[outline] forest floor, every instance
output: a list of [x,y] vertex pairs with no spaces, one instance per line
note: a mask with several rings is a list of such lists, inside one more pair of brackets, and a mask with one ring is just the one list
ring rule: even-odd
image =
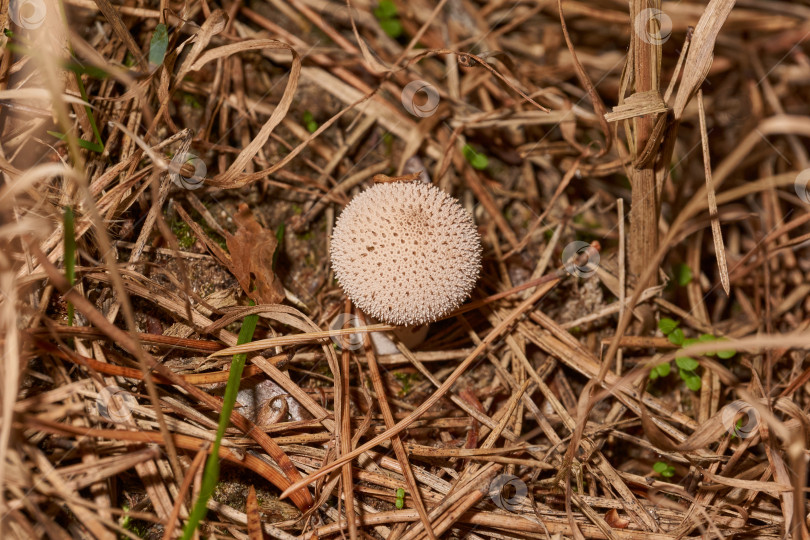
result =
[[[0,411],[0,537],[5,538],[361,538],[601,538],[642,540],[688,538],[808,538],[807,467],[810,432],[810,147],[810,5],[770,0],[657,1],[293,0],[199,2],[79,0],[17,0],[0,8],[0,260]],[[416,174],[455,197],[474,218],[483,246],[483,266],[467,306],[430,325],[424,342],[409,345],[392,336],[389,350],[371,347],[362,314],[348,302],[329,262],[331,233],[342,208],[375,177]]]

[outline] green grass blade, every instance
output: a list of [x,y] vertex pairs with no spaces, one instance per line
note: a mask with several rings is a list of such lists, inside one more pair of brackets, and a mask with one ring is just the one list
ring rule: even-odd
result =
[[[104,152],[104,147],[101,136],[92,109],[89,105],[85,105],[85,110],[87,114],[96,142],[87,141],[80,138],[77,141],[80,147],[89,150],[96,152],[100,154]],[[87,94],[80,74],[76,73],[75,76],[80,94],[82,98],[85,102],[89,103],[89,98]],[[48,134],[63,140],[68,136],[55,131],[47,131]]]
[[[236,354],[233,358],[223,400],[223,406],[214,443],[206,463],[199,496],[191,512],[183,533],[183,540],[189,540],[207,512],[207,503],[214,491],[219,475],[219,459],[218,454],[222,438],[229,423],[236,399],[242,374],[246,361],[247,354]],[[243,344],[251,341],[258,321],[258,315],[248,315],[244,320],[238,338],[237,344]],[[256,305],[251,300],[250,305]]]
[[[74,215],[71,206],[66,206],[64,212],[64,216],[63,220],[64,228],[64,257],[66,278],[71,286],[75,283],[75,267],[76,251]],[[72,327],[74,320],[74,306],[69,301],[67,307],[68,321],[68,325]]]
[[[102,153],[104,149],[103,145],[99,143],[95,143],[81,139],[76,139],[80,147],[89,150],[94,151],[98,153]],[[67,139],[67,135],[54,131],[47,130],[47,133],[61,140]]]
[[95,66],[85,65],[82,64],[77,61],[67,61],[62,64],[63,68],[73,73],[77,76],[86,75],[99,80],[103,80],[109,78],[110,74],[103,69]]
[[[102,140],[92,109],[89,105],[85,105],[85,110],[88,116],[94,136],[96,140],[95,144],[97,148],[90,148],[99,153],[103,153],[104,149]],[[77,74],[76,77],[78,87],[82,98],[86,103],[90,103],[90,100],[86,92],[81,76]]]

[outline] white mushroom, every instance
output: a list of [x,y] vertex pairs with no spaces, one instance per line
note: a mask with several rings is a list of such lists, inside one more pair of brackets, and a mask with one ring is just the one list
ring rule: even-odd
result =
[[418,183],[393,182],[377,184],[358,195],[347,205],[337,221],[332,240],[331,260],[338,280],[348,297],[364,312],[383,322],[407,326],[424,324],[436,320],[456,308],[468,297],[478,278],[481,262],[481,243],[473,219],[456,200],[435,186]]

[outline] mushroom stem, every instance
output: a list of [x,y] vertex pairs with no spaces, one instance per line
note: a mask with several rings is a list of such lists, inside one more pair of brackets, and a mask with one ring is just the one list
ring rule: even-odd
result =
[[[428,323],[423,325],[407,327],[399,327],[391,331],[404,345],[410,349],[415,348],[423,342],[427,336],[430,326]],[[371,341],[377,355],[386,355],[399,354],[399,351],[394,341],[389,338],[384,332],[374,332],[370,334]],[[377,324],[379,321],[370,316],[366,315],[371,324]]]

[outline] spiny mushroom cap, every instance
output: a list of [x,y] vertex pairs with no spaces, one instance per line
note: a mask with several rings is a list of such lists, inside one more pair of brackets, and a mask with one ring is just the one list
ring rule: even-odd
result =
[[366,313],[383,322],[407,326],[424,324],[436,320],[457,307],[468,297],[477,280],[481,262],[481,248],[480,239],[471,216],[456,200],[435,186],[419,183],[379,183],[353,198],[343,211],[336,224],[332,240],[331,261],[339,282],[350,299]]

